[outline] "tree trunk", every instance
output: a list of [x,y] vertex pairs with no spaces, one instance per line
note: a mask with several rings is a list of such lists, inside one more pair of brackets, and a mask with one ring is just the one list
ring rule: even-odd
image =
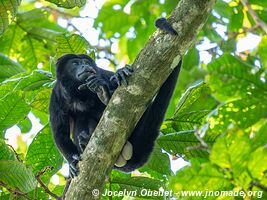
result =
[[205,22],[216,0],[181,0],[173,12],[169,20],[178,33],[177,37],[160,30],[156,30],[139,54],[133,64],[134,73],[129,79],[129,84],[127,87],[123,86],[119,87],[113,95],[101,119],[82,156],[82,160],[79,164],[80,171],[78,177],[74,178],[66,195],[66,200],[75,200],[100,199],[102,190],[105,185],[105,180],[107,180],[117,158],[129,135],[144,112],[148,103],[153,97],[161,85],[171,72],[173,68],[177,65],[182,56],[190,47],[193,43],[199,31]]

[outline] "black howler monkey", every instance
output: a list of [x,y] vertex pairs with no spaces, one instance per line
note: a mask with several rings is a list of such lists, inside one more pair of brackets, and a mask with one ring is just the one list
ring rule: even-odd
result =
[[[131,75],[133,71],[130,66],[120,69],[115,73],[99,68],[91,57],[83,54],[67,54],[58,59],[56,66],[57,68],[57,81],[51,95],[49,108],[50,114],[50,121],[56,145],[68,162],[70,166],[70,177],[77,175],[78,170],[76,165],[80,159],[80,155],[85,148],[102,115],[104,110],[116,88],[122,83],[127,84],[127,76]],[[132,132],[119,157],[114,167],[125,172],[129,172],[140,167],[147,161],[149,156],[153,149],[154,143],[159,133],[159,129],[162,122],[177,81],[181,65],[181,61],[169,76],[161,87],[154,99],[150,104]],[[70,134],[72,134],[72,141]]]

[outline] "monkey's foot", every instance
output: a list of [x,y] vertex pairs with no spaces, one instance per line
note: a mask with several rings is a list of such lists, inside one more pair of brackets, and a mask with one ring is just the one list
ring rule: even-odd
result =
[[69,173],[71,178],[74,178],[75,175],[76,177],[79,171],[77,167],[78,162],[81,161],[81,157],[77,154],[75,154],[72,156],[72,160],[69,164]]
[[115,164],[116,167],[122,167],[126,165],[128,160],[130,160],[132,158],[133,152],[133,148],[132,144],[128,141],[127,141],[122,150],[120,155],[117,160]]

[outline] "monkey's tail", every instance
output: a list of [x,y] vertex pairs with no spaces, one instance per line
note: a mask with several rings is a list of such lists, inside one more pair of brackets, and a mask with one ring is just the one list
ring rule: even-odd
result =
[[160,89],[154,100],[147,109],[137,124],[128,141],[133,145],[133,155],[131,159],[127,163],[124,167],[120,168],[114,167],[120,170],[125,172],[129,172],[134,170],[142,166],[148,160],[149,156],[153,149],[154,143],[159,133],[159,130],[162,123],[171,98],[176,85],[181,66],[182,62],[180,61],[179,63],[163,84]]

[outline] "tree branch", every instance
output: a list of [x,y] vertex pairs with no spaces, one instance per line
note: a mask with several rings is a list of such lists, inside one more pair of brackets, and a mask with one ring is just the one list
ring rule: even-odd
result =
[[244,6],[247,8],[249,14],[251,15],[255,22],[257,26],[261,27],[265,32],[266,34],[267,32],[267,25],[264,21],[260,19],[255,11],[256,10],[253,10],[251,6],[248,2],[247,0],[241,0],[241,2],[243,5]]
[[[101,119],[82,156],[82,160],[79,164],[80,171],[78,177],[73,179],[65,198],[69,200],[92,199],[100,199],[101,192],[119,154],[129,135],[144,112],[148,104],[164,81],[175,67],[186,51],[193,43],[199,31],[205,22],[216,0],[181,0],[173,12],[169,20],[177,31],[178,35],[174,36],[158,30],[152,35],[146,45],[141,51],[132,65],[135,72],[129,79],[128,87],[120,86],[113,95]],[[96,194],[99,190],[99,195]]]

